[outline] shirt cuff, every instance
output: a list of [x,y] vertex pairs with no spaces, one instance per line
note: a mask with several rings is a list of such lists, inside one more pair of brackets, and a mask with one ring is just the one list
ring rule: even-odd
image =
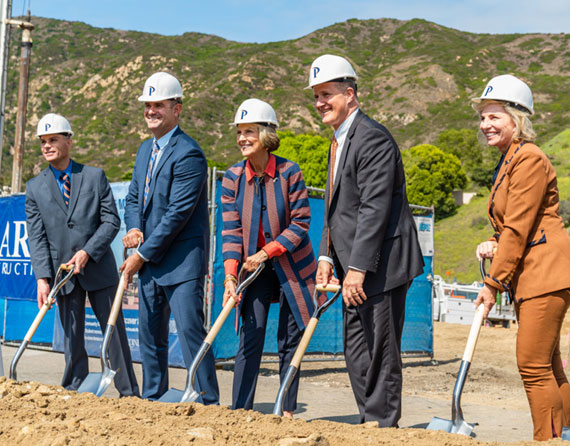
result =
[[287,250],[282,244],[277,241],[272,241],[264,246],[262,249],[265,251],[269,258],[271,258],[279,256],[285,253]]
[[318,262],[323,261],[325,261],[329,263],[334,266],[334,263],[332,258],[327,256],[322,255],[318,257]]
[[237,271],[239,263],[239,261],[235,259],[228,259],[224,261],[224,265],[225,275],[232,275],[237,278]]
[[348,268],[356,271],[365,273],[367,271],[353,266],[351,266],[349,265]]
[[148,259],[142,255],[140,251],[137,249],[136,253],[138,254],[140,258],[146,262],[147,262],[150,260]]

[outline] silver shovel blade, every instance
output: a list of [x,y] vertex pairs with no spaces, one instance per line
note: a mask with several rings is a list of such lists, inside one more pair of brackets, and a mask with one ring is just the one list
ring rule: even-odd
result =
[[92,393],[98,397],[101,397],[105,392],[113,380],[117,372],[110,369],[108,369],[103,373],[89,373],[78,389],[78,393]]
[[563,440],[570,441],[570,428],[566,427],[563,427],[562,432],[561,439]]
[[474,426],[474,424],[470,424],[462,420],[455,423],[453,421],[444,419],[438,417],[434,417],[428,425],[426,429],[431,430],[443,431],[451,433],[461,434],[462,435],[471,436]]
[[195,402],[199,398],[200,394],[194,390],[187,392],[172,388],[171,388],[157,400],[161,402],[174,403],[184,403]]

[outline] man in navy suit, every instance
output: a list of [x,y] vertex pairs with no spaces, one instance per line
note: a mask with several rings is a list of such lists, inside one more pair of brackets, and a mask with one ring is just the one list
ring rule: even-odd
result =
[[[119,230],[120,222],[110,186],[102,169],[83,165],[70,159],[73,133],[69,122],[62,116],[50,112],[39,121],[37,129],[43,157],[51,165],[26,184],[26,216],[32,265],[37,281],[37,299],[39,308],[46,302],[59,264],[66,262],[75,266],[74,277],[63,288],[58,299],[58,307],[64,333],[65,369],[62,384],[66,389],[76,390],[88,374],[88,358],[84,342],[85,320],[85,301],[87,293],[92,308],[104,333],[119,279],[116,264],[110,245]],[[111,366],[118,371],[114,381],[121,396],[139,396],[139,391],[132,365],[123,316],[121,311],[116,322],[116,333],[111,339],[109,351]]]
[[[145,104],[144,117],[148,127],[154,137],[143,142],[138,150],[125,207],[125,222],[128,230],[123,240],[125,248],[135,247],[142,240],[140,248],[124,262],[121,268],[129,282],[135,273],[139,271],[139,336],[143,373],[143,398],[158,399],[168,390],[168,342],[170,313],[174,316],[184,362],[188,368],[206,336],[204,327],[203,294],[209,243],[209,225],[207,203],[207,161],[199,145],[179,128],[178,124],[182,106],[182,88],[177,79],[168,73],[158,72],[149,77],[145,84],[143,93],[138,99]],[[196,378],[196,389],[203,394],[200,401],[206,404],[218,404],[219,396],[213,353],[209,351],[198,370]]]

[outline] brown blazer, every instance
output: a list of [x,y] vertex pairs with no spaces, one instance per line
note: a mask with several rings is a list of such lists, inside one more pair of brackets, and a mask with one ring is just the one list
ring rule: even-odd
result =
[[551,163],[544,153],[534,144],[527,142],[513,144],[509,147],[492,188],[488,206],[488,214],[496,234],[490,239],[498,241],[498,248],[484,283],[503,291],[509,289],[516,301],[541,295],[570,287],[570,238],[558,213],[559,201],[556,173]]

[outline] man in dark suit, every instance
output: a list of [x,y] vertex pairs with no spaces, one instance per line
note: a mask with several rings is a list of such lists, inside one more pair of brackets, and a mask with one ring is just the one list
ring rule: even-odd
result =
[[[101,169],[80,164],[71,160],[70,155],[73,133],[68,121],[62,116],[51,113],[44,116],[38,124],[37,134],[40,138],[42,154],[50,166],[26,184],[26,216],[32,265],[37,281],[37,298],[39,308],[45,303],[60,263],[75,264],[74,276],[63,288],[58,299],[59,313],[64,332],[64,349],[66,365],[61,385],[68,389],[76,390],[88,374],[88,358],[84,344],[85,314],[85,298],[87,293],[92,308],[104,333],[119,279],[116,264],[110,245],[119,230],[120,222],[110,186],[104,173]],[[114,380],[115,385],[121,396],[140,396],[132,365],[122,312],[116,322],[116,333],[111,339],[109,353],[112,367],[118,372]]]
[[[145,104],[144,117],[148,127],[154,137],[143,142],[138,150],[129,191],[126,198],[125,219],[128,233],[123,239],[124,247],[136,247],[139,240],[143,241],[138,251],[127,259],[121,268],[129,281],[134,273],[139,271],[139,337],[143,371],[143,398],[157,399],[168,390],[168,347],[169,321],[171,310],[174,317],[184,361],[188,368],[206,336],[204,327],[203,294],[209,243],[209,225],[207,203],[207,161],[199,145],[179,128],[178,123],[182,105],[182,88],[177,79],[168,73],[160,72],[152,75],[146,82],[139,100]],[[204,404],[218,404],[219,394],[213,354],[210,349],[197,371],[196,386],[198,392],[205,392],[200,399]]]
[[362,422],[377,421],[380,427],[397,426],[401,413],[402,367],[400,353],[406,294],[413,278],[421,274],[423,269],[423,259],[418,242],[416,229],[407,199],[403,166],[398,146],[386,128],[359,111],[355,71],[347,60],[339,56],[323,55],[313,62],[309,78],[316,105],[323,122],[335,129],[329,156],[329,171],[325,194],[326,214],[319,253],[317,283],[335,282],[334,270],[342,283],[343,304],[343,333],[346,363]]

